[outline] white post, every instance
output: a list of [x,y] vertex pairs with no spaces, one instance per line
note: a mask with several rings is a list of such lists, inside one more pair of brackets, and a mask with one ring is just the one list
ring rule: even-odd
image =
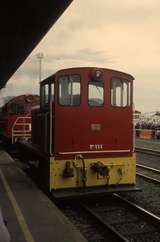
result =
[[42,52],[41,52],[36,55],[38,60],[39,60],[39,82],[41,82],[42,76],[42,60],[44,56]]

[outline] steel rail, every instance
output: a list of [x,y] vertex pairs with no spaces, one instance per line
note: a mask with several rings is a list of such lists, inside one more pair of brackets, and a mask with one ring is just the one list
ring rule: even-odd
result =
[[148,211],[148,210],[145,209],[138,205],[138,204],[131,202],[128,200],[122,197],[118,194],[113,194],[122,201],[124,201],[126,204],[127,205],[136,210],[136,212],[140,213],[141,214],[146,217],[147,221],[152,222],[160,226],[160,217],[159,217],[153,213]]
[[[160,184],[160,180],[158,180],[158,179],[151,176],[149,176],[145,174],[144,174],[141,172],[136,172],[136,176],[137,175],[144,178],[145,179],[150,181],[156,183]],[[160,175],[160,170],[154,168],[139,164],[137,164],[135,165],[139,168],[145,169],[143,170],[154,172]]]
[[141,153],[152,155],[160,157],[160,151],[153,149],[144,148],[140,147],[136,147],[135,150],[136,152]]
[[[159,217],[152,213],[141,207],[135,203],[129,201],[118,194],[114,193],[113,196],[117,201],[117,204],[119,204],[119,200],[123,205],[124,202],[124,207],[130,209],[140,216],[140,221],[143,217],[143,220],[148,222],[151,226],[156,225],[160,226],[160,217]],[[130,241],[130,239],[129,239],[121,234],[121,233],[114,228],[115,227],[113,226],[117,224],[112,225],[111,224],[111,223],[106,221],[100,214],[97,214],[97,211],[94,211],[94,208],[90,208],[89,205],[83,204],[82,203],[82,207],[102,224],[103,227],[107,227],[107,229],[108,229],[117,236],[117,240],[119,236],[119,241]],[[131,234],[127,236],[134,236],[135,234],[139,235],[142,233],[131,233]],[[143,230],[142,235],[144,232]]]
[[114,237],[118,242],[127,242],[131,241],[129,240],[122,235],[108,223],[99,215],[98,215],[95,213],[94,213],[93,209],[89,208],[86,204],[82,203],[81,204],[82,208],[86,210],[85,211],[95,219],[96,219],[97,222],[101,224],[100,225],[106,230],[107,233],[109,231]]
[[143,208],[137,204],[130,201],[124,198],[118,194],[114,194],[114,196],[115,196],[122,201],[126,203],[126,205],[128,205],[132,208],[137,210],[139,212],[144,215],[150,220],[151,220],[156,223],[158,223],[160,226],[160,217],[159,217],[151,212],[150,212],[147,210]]
[[137,167],[145,169],[151,171],[155,172],[160,174],[160,170],[150,167],[140,164],[137,163],[136,165]]
[[155,178],[150,177],[141,173],[137,172],[136,175],[141,177],[152,182],[160,184],[160,180],[159,180]]

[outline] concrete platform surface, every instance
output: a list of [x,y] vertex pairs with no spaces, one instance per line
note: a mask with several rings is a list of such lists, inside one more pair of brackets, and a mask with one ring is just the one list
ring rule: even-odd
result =
[[40,190],[37,187],[25,173],[18,168],[15,163],[9,155],[4,151],[0,149],[0,205],[4,218],[7,222],[7,227],[11,236],[11,242],[78,242],[86,242],[86,240],[67,219],[48,197]]

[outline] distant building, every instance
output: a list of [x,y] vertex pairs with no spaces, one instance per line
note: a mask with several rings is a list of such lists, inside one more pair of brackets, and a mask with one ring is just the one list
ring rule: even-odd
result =
[[135,110],[133,114],[133,118],[135,126],[140,120],[142,115],[142,113],[140,111],[136,110]]
[[134,119],[139,119],[141,116],[141,112],[137,110],[135,110],[133,115],[134,117]]

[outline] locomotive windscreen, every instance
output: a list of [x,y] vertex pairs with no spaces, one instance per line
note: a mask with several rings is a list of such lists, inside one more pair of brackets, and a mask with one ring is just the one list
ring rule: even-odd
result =
[[69,76],[64,76],[60,77],[59,82],[59,102],[61,105],[65,105],[74,106],[80,105],[80,76],[78,75],[67,75]]
[[25,110],[24,105],[24,101],[22,100],[16,100],[8,104],[8,113],[11,114],[24,114]]
[[102,106],[104,102],[104,82],[102,81],[89,81],[89,97],[88,95],[89,101],[89,105],[92,106]]

